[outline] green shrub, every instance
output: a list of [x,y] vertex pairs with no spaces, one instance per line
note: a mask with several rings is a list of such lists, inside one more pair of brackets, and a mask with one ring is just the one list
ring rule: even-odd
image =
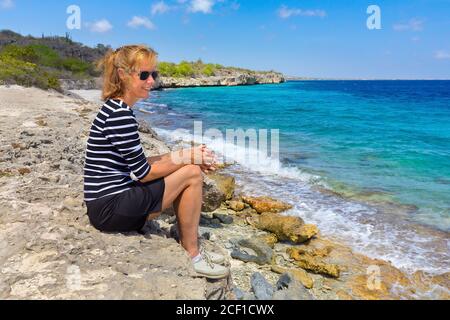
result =
[[211,64],[208,64],[203,67],[202,74],[206,76],[214,76],[215,74],[215,69],[216,71],[215,65]]
[[58,78],[55,75],[41,69],[37,64],[13,58],[11,55],[2,53],[0,56],[0,81],[7,84],[16,84],[28,87],[35,86],[44,89],[52,88],[53,89],[60,90],[60,86]]
[[36,44],[37,45],[30,45],[29,47],[34,50],[34,51],[38,57],[38,63],[41,65],[60,69],[62,68],[62,64],[63,60],[56,51],[44,45],[40,45]]
[[8,45],[4,47],[3,48],[0,53],[2,56],[9,57],[13,59],[15,59],[33,63],[37,63],[39,58],[37,54],[33,48],[29,46],[21,47],[22,46],[12,45]]
[[92,68],[91,64],[84,62],[79,59],[75,58],[67,58],[62,61],[62,65],[64,69],[75,73],[87,73]]

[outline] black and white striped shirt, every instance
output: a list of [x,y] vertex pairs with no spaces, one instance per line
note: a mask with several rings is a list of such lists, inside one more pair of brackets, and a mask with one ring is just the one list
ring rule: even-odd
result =
[[138,124],[134,114],[130,107],[123,101],[115,99],[109,99],[103,106],[95,119],[91,128],[87,146],[84,171],[84,197],[86,202],[92,201],[106,196],[120,193],[129,190],[134,181],[131,177],[131,172],[139,180],[143,178],[150,172],[151,168],[148,162],[142,147],[138,131]]

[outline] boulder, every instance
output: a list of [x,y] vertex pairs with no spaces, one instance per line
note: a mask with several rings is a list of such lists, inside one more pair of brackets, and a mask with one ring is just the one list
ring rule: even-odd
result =
[[218,187],[215,181],[211,179],[207,176],[204,176],[203,191],[203,195],[202,212],[211,212],[219,208],[223,201],[225,201],[225,195]]
[[225,200],[229,200],[233,198],[235,187],[235,179],[234,177],[222,174],[214,173],[210,173],[212,174],[208,174],[208,178],[209,178],[215,182],[218,189],[224,194],[225,198]]
[[282,216],[277,214],[269,213],[263,213],[259,218],[255,226],[259,229],[266,231],[271,232],[275,234],[279,240],[291,241],[295,243],[302,243],[307,241],[313,237],[319,232],[317,226],[309,224],[304,224],[304,222],[301,218],[297,217],[289,216]]
[[292,205],[276,200],[266,196],[262,197],[246,197],[242,197],[243,202],[248,204],[260,214],[266,212],[277,213],[285,211],[291,209]]

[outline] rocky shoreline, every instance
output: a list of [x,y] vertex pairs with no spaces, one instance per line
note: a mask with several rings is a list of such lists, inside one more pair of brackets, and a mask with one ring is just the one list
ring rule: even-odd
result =
[[[284,83],[286,80],[284,76],[280,73],[274,72],[236,72],[217,76],[206,76],[191,78],[159,77],[155,83],[154,90],[174,88],[201,87],[230,86],[257,85],[260,84],[275,84]],[[91,79],[76,80],[72,79],[60,79],[61,86],[63,91],[78,90],[99,90],[102,86],[101,79],[97,78],[93,78]]]
[[[98,232],[89,223],[83,198],[83,166],[85,145],[91,123],[99,108],[94,92],[87,101],[74,94],[70,96],[29,88],[0,86],[0,106],[5,116],[0,119],[0,299],[284,299],[415,299],[422,298],[449,299],[450,274],[430,275],[420,271],[410,275],[394,267],[388,262],[369,258],[353,252],[349,247],[326,239],[316,227],[296,217],[290,217],[283,214],[291,205],[266,197],[259,198],[236,193],[234,178],[222,172],[205,176],[203,209],[200,231],[205,245],[227,255],[232,274],[227,280],[211,281],[195,277],[188,258],[176,241],[173,212],[169,210],[156,221],[148,224],[141,233],[121,234],[106,234]],[[144,123],[140,125],[142,143],[148,156],[169,152],[170,148]]]

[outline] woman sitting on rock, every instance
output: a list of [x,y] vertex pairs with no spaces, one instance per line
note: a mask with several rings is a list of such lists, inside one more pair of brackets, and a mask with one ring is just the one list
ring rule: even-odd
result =
[[147,99],[157,77],[157,54],[151,49],[145,46],[129,45],[108,53],[100,63],[104,76],[102,99],[105,101],[92,125],[86,151],[86,160],[84,170],[84,193],[90,221],[94,227],[103,232],[128,232],[141,230],[147,221],[154,219],[173,204],[177,218],[181,245],[191,257],[194,269],[199,275],[215,279],[226,277],[230,271],[220,264],[225,261],[223,256],[205,250],[199,246],[198,231],[202,202],[203,172],[216,169],[214,154],[204,145],[194,148],[177,151],[165,155],[147,158],[142,147],[138,131],[138,125],[132,108],[139,99]]

